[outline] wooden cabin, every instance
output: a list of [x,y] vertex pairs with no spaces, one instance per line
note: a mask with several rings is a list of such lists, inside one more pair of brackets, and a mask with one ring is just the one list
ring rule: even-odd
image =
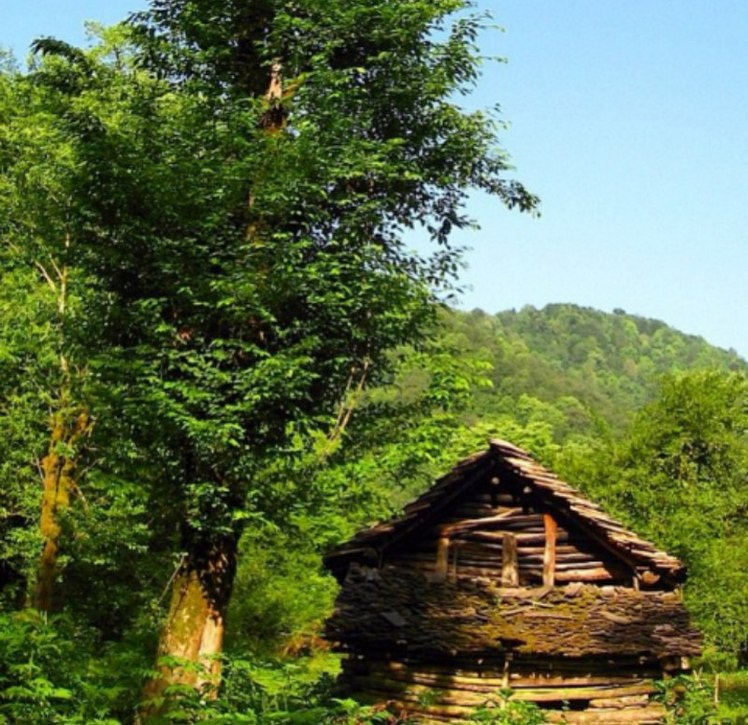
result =
[[329,554],[324,563],[342,585],[334,614],[326,624],[326,637],[345,654],[341,686],[362,702],[383,703],[412,714],[418,722],[464,721],[476,707],[501,703],[510,687],[513,699],[537,702],[551,721],[574,723],[659,723],[665,712],[653,699],[656,679],[690,670],[689,658],[700,652],[700,635],[690,626],[679,588],[685,577],[684,564],[632,533],[518,447],[502,440],[492,440],[488,448],[466,459],[405,508],[404,515],[361,532]]

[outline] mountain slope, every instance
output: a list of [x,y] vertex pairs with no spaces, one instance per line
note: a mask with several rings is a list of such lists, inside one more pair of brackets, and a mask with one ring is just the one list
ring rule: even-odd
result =
[[531,306],[490,315],[480,310],[469,312],[451,311],[445,315],[443,337],[450,340],[450,345],[469,357],[482,357],[491,363],[493,389],[480,394],[477,412],[494,412],[525,395],[553,405],[567,398],[574,398],[590,413],[617,429],[625,425],[634,411],[653,398],[662,375],[683,370],[709,368],[724,370],[748,370],[747,363],[734,352],[716,348],[700,337],[684,334],[659,321],[627,314],[620,310],[610,313],[570,304],[551,304],[540,310]]

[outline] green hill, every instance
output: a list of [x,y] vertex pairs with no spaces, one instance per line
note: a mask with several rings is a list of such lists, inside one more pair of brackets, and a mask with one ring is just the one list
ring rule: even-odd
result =
[[478,397],[476,412],[482,414],[506,411],[524,395],[540,401],[569,409],[573,398],[586,414],[603,420],[615,430],[620,430],[637,410],[656,394],[659,379],[666,373],[696,369],[747,370],[746,362],[733,350],[725,351],[709,344],[703,338],[679,332],[661,321],[628,314],[621,310],[610,313],[570,304],[553,304],[540,309],[529,306],[492,315],[480,310],[469,312],[451,311],[444,316],[444,326],[440,338],[465,356],[482,358],[491,363],[493,389],[483,390]]

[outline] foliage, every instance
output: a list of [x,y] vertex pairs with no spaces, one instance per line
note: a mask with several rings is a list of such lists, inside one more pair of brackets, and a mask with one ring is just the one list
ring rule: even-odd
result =
[[748,474],[747,405],[748,381],[743,373],[728,373],[712,370],[677,374],[664,379],[660,396],[637,415],[629,434],[598,468],[595,479],[587,480],[591,490],[634,527],[683,559],[689,567],[689,582],[686,588],[686,601],[709,642],[737,655],[744,650],[748,634],[745,603],[748,592],[740,555],[748,544],[744,515],[748,501],[745,483]]
[[17,613],[0,615],[0,718],[5,717],[9,722],[112,725],[131,720],[132,705],[139,691],[142,676],[148,661],[132,638],[120,644],[104,644],[94,629],[75,623],[70,615],[48,616],[29,610]]
[[[251,527],[243,537],[240,546],[240,559],[235,586],[235,594],[229,612],[232,627],[228,635],[227,650],[239,657],[251,653],[256,657],[285,655],[296,657],[316,651],[320,647],[319,627],[330,611],[337,589],[334,580],[320,571],[319,550],[307,532],[301,530],[302,522],[297,522],[299,527],[295,533],[288,527],[282,531],[270,525]],[[322,516],[315,524],[321,526],[326,519]]]
[[469,718],[469,722],[482,723],[489,723],[499,725],[538,725],[547,722],[541,710],[536,704],[512,699],[512,690],[500,691],[483,706],[476,709],[473,715]]
[[712,722],[715,716],[714,693],[713,688],[709,682],[701,675],[688,676],[681,675],[658,682],[659,691],[658,697],[668,709],[667,722],[688,725],[694,725]]
[[160,716],[149,718],[149,723],[245,723],[253,725],[405,725],[409,720],[405,714],[393,714],[382,706],[365,706],[352,699],[342,699],[334,696],[333,680],[326,672],[310,678],[311,668],[306,669],[302,660],[290,661],[250,660],[229,655],[225,657],[221,697],[217,699],[206,697],[192,688],[176,686],[171,688],[172,707]]
[[718,702],[717,713],[722,722],[728,721],[740,725],[748,721],[748,672],[742,670],[740,671],[718,673],[714,679],[714,686],[717,691],[717,698]]
[[[688,604],[717,659],[745,660],[748,649],[748,528],[745,524],[748,457],[745,362],[653,320],[565,305],[498,313],[458,312],[434,304],[450,294],[461,256],[449,234],[470,224],[462,206],[471,187],[487,191],[509,206],[531,211],[537,200],[507,174],[496,117],[464,111],[455,100],[474,83],[481,61],[477,37],[481,24],[463,0],[262,0],[153,0],[149,10],[114,28],[93,28],[95,44],[85,51],[53,39],[40,39],[28,74],[2,60],[0,75],[0,570],[0,720],[12,722],[95,723],[133,722],[171,585],[182,570],[201,566],[205,552],[227,540],[238,546],[237,575],[227,566],[225,599],[233,586],[220,691],[172,685],[164,722],[328,723],[332,725],[405,722],[405,716],[335,698],[330,685],[339,663],[319,638],[337,588],[320,567],[320,554],[362,525],[394,513],[458,459],[497,435],[524,446],[689,565]],[[86,439],[55,451],[77,463],[71,504],[59,513],[59,612],[46,617],[27,608],[39,557],[39,468],[49,449],[51,419],[84,409],[94,424]],[[670,681],[662,694],[682,723],[710,717],[709,687],[699,679]],[[543,722],[542,712],[500,695],[475,713],[475,722]],[[407,234],[419,227],[435,242],[430,256],[410,251]]]

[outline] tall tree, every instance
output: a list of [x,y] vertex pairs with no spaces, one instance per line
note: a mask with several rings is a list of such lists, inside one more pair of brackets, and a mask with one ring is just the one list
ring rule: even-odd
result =
[[[69,140],[56,121],[54,104],[48,104],[44,91],[10,67],[0,76],[0,108],[4,129],[0,142],[0,165],[3,169],[4,191],[0,214],[3,243],[0,252],[4,296],[14,290],[18,307],[16,319],[4,314],[4,333],[1,345],[5,348],[6,362],[16,365],[4,375],[2,397],[7,406],[20,399],[38,416],[43,417],[48,433],[44,452],[22,447],[27,463],[36,462],[42,483],[41,506],[36,517],[42,546],[29,601],[38,609],[50,612],[55,602],[54,592],[58,566],[62,518],[77,490],[75,466],[91,424],[80,396],[79,384],[84,371],[79,367],[78,342],[72,334],[81,298],[70,265],[74,231],[71,222],[74,193],[70,184],[73,166]],[[30,387],[37,395],[27,396]]]
[[727,373],[716,370],[700,370],[669,376],[664,379],[658,398],[639,412],[632,428],[622,458],[629,478],[619,489],[633,515],[646,524],[650,533],[678,554],[695,561],[703,547],[708,547],[712,531],[722,536],[738,532],[745,528],[741,512],[747,503],[744,481],[748,466],[748,442],[746,438],[748,381],[743,373]]
[[[217,462],[214,452],[189,457],[204,493],[183,522],[185,560],[177,578],[160,653],[204,662],[219,651],[239,527],[226,520],[241,507],[255,463],[285,439],[289,427],[308,427],[317,415],[335,405],[349,380],[359,383],[384,350],[414,335],[424,317],[425,283],[437,282],[455,270],[456,252],[447,244],[451,229],[469,223],[461,211],[467,188],[474,185],[498,196],[510,206],[532,209],[536,200],[520,185],[503,180],[507,159],[496,147],[495,126],[482,114],[465,114],[451,99],[476,78],[478,60],[474,44],[479,23],[468,17],[456,20],[442,42],[434,39],[451,13],[465,8],[463,2],[351,2],[271,2],[154,2],[151,11],[138,19],[152,66],[179,89],[203,94],[211,116],[232,129],[228,142],[241,148],[212,149],[210,156],[224,164],[238,158],[233,198],[223,199],[222,230],[232,251],[230,264],[216,272],[212,293],[218,310],[242,310],[241,319],[184,320],[185,345],[203,361],[218,339],[226,350],[242,339],[244,356],[235,358],[239,394],[220,395],[224,411],[231,410],[237,447]],[[421,224],[443,247],[431,262],[409,253],[401,240],[402,228]],[[211,400],[211,417],[203,410],[189,410],[190,416],[211,419],[214,432],[221,407]],[[166,670],[150,691],[157,695],[175,676]],[[196,450],[192,424],[182,449]],[[175,678],[200,685],[200,679],[184,670]],[[236,284],[247,296],[235,304]]]
[[[433,289],[455,274],[459,253],[449,242],[451,231],[469,223],[462,209],[469,187],[481,188],[511,207],[532,210],[537,200],[518,183],[504,180],[507,158],[497,144],[497,125],[483,113],[465,113],[453,99],[476,79],[479,60],[475,43],[480,21],[462,14],[464,1],[366,0],[326,2],[270,0],[261,3],[156,0],[148,13],[133,19],[133,36],[123,29],[118,45],[83,54],[49,41],[38,46],[55,59],[54,74],[42,66],[36,78],[50,87],[61,105],[56,117],[76,160],[69,181],[75,197],[75,261],[98,296],[96,340],[88,363],[100,402],[149,463],[140,472],[165,501],[179,535],[181,552],[159,649],[163,666],[146,693],[157,704],[172,682],[200,687],[217,685],[226,611],[234,576],[237,541],[255,494],[255,473],[268,456],[281,454],[290,436],[333,422],[347,387],[357,388],[380,369],[385,350],[415,337],[432,312]],[[430,259],[410,252],[401,232],[415,226],[424,227],[438,246]]]

